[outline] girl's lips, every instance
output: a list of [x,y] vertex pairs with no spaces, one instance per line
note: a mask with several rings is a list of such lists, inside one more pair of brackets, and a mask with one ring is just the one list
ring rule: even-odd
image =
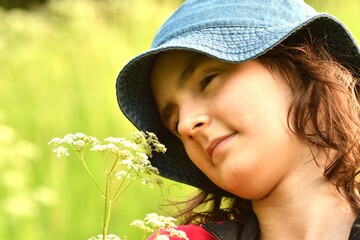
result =
[[216,138],[210,142],[210,143],[206,149],[206,152],[208,156],[212,161],[213,157],[213,154],[215,150],[228,140],[233,136],[234,136],[234,134],[230,134],[228,135]]

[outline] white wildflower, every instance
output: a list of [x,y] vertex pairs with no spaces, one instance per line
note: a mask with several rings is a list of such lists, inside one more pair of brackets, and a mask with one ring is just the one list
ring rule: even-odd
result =
[[120,164],[125,166],[125,167],[129,169],[133,167],[134,166],[132,161],[129,159],[125,159],[121,161]]
[[118,144],[126,140],[124,139],[126,138],[118,138],[112,137],[108,137],[104,139],[105,142],[114,143],[114,144]]
[[79,139],[79,140],[72,141],[74,142],[72,143],[75,148],[75,149],[79,149],[80,150],[84,148],[86,144],[84,140]]
[[175,237],[182,239],[189,240],[189,239],[184,231],[173,228],[169,228],[167,229],[169,232],[171,237],[177,236]]
[[146,223],[150,224],[155,227],[159,228],[172,227],[176,227],[175,223],[173,223],[177,220],[175,218],[169,217],[159,216],[158,214],[154,213],[149,213],[151,214],[147,214],[145,218]]
[[134,132],[132,133],[134,142],[137,144],[141,144],[145,142],[146,142],[146,134],[144,132],[138,131],[136,132]]
[[47,144],[54,144],[55,146],[62,145],[66,145],[70,147],[70,146],[76,150],[79,151],[83,150],[86,146],[90,144],[93,145],[99,144],[99,141],[94,137],[88,136],[82,133],[78,133],[74,134],[67,134],[62,138],[54,138]]
[[152,166],[153,165],[149,165],[144,169],[144,173],[149,175],[154,174],[158,175],[159,173],[158,169],[157,168]]
[[153,232],[151,227],[147,226],[149,225],[153,227],[154,228],[160,229],[161,233],[163,231],[166,233],[164,234],[160,234],[160,232],[156,233],[159,234],[153,239],[160,240],[166,240],[171,239],[168,237],[176,237],[180,239],[189,240],[184,231],[176,229],[176,227],[175,223],[176,219],[171,217],[167,217],[161,216],[155,213],[151,213],[146,215],[145,219],[144,220],[146,221],[139,220],[135,220],[131,225],[139,228],[145,230],[145,229],[149,229],[148,233],[149,232]]
[[52,151],[56,153],[58,158],[62,157],[63,156],[68,156],[70,155],[67,148],[60,146],[56,148]]
[[58,138],[54,138],[49,141],[48,144],[51,145],[51,144],[58,145],[62,143],[62,139],[57,137]]
[[78,139],[85,139],[88,137],[83,133],[77,132],[79,133],[77,133],[73,136]]
[[166,235],[159,235],[155,237],[154,240],[170,240],[170,238]]
[[133,161],[134,158],[132,153],[130,151],[126,150],[122,150],[118,152],[118,154],[119,158],[124,160],[127,159]]
[[140,163],[141,161],[143,165],[149,165],[151,164],[149,160],[148,161],[148,156],[144,153],[142,153],[136,152],[136,158],[139,159]]
[[140,148],[139,147],[137,144],[127,141],[125,141],[121,143],[125,148],[128,148],[133,150],[136,151]]
[[135,220],[129,225],[138,227],[140,228],[143,228],[145,226],[145,222],[141,220]]
[[62,144],[63,143],[70,145],[73,144],[75,136],[74,138],[74,134],[67,134],[67,136],[66,134],[62,140]]
[[103,145],[97,145],[93,146],[90,150],[91,151],[99,152],[103,152],[104,150],[104,149]]
[[100,144],[100,143],[97,138],[90,136],[88,138],[89,143],[93,145],[95,145]]
[[115,172],[115,177],[119,180],[125,178],[130,179],[131,177],[129,173],[130,172],[127,172],[122,170],[120,171],[116,173]]
[[154,229],[150,228],[151,227],[146,226],[145,222],[141,220],[134,220],[130,225],[138,228],[141,229],[146,232],[154,232]]
[[158,143],[154,144],[155,149],[154,150],[154,151],[162,153],[165,153],[167,149],[166,149],[165,145],[164,145],[160,143]]
[[141,179],[141,183],[146,186],[147,186],[152,189],[153,187],[153,183],[152,179],[142,177]]
[[96,145],[90,149],[90,151],[103,152],[107,152],[118,153],[119,149],[119,148],[112,143],[108,144],[100,145]]
[[122,146],[124,148],[131,149],[135,151],[139,150],[138,149],[138,145],[129,141],[124,138],[117,138],[113,137],[109,137],[103,140],[106,142],[107,142]]
[[166,148],[165,145],[161,144],[158,139],[156,135],[154,133],[150,132],[146,132],[147,136],[148,136],[147,141],[150,146],[152,146],[152,151],[160,152],[162,153],[166,152]]

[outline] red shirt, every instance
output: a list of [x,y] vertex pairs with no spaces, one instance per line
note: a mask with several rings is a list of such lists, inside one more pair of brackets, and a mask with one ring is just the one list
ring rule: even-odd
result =
[[[178,230],[184,231],[186,234],[189,240],[216,240],[214,237],[199,225],[189,224],[191,225],[181,225],[176,228]],[[153,240],[159,235],[164,235],[169,236],[169,239],[172,240],[180,240],[180,238],[176,237],[170,237],[168,232],[166,232],[166,231],[162,229],[153,234],[147,239],[149,240]]]

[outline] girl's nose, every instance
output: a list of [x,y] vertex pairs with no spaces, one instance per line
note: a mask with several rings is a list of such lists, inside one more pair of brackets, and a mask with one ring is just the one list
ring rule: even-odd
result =
[[187,113],[180,115],[180,117],[178,125],[178,131],[181,136],[193,139],[207,127],[210,121],[210,119],[208,115],[204,113],[202,113],[191,111],[188,110]]

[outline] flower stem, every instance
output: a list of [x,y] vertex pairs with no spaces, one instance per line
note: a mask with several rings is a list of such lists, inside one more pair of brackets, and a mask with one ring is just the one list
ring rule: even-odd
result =
[[107,176],[106,186],[105,199],[105,203],[103,223],[103,240],[107,239],[106,238],[107,232],[108,229],[111,212],[112,202],[113,201],[109,200],[108,195],[110,190],[110,186],[109,182],[112,181],[108,178],[111,176]]
[[81,156],[76,150],[75,152],[76,154],[83,164],[85,168],[89,174],[92,179],[95,183],[100,191],[103,197],[105,197],[105,194],[100,185],[95,178],[88,167],[84,159],[84,157],[81,151]]
[[114,162],[111,168],[110,173],[113,173],[117,163],[119,159],[119,157],[117,157],[114,161]]
[[126,180],[127,176],[129,176],[131,170],[130,168],[123,180],[115,194],[113,199],[114,203],[123,193],[129,186],[132,182],[136,180],[141,178],[141,177],[138,171],[134,171],[136,174],[136,178],[131,179],[127,182],[125,186],[123,187],[124,182],[125,184],[125,178]]
[[134,180],[129,180],[129,182],[124,186],[125,187],[121,189],[121,187],[119,187],[115,195],[114,196],[113,200],[114,202],[117,201],[117,200],[128,187]]

